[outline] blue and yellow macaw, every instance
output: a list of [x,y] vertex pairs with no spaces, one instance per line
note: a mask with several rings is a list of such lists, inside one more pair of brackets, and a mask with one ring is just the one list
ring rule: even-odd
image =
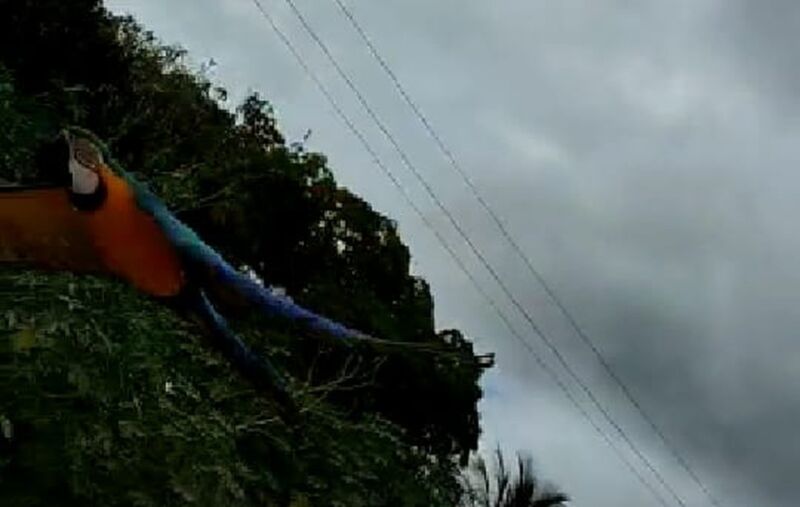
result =
[[285,380],[267,359],[256,354],[234,333],[212,302],[234,301],[252,305],[267,315],[281,317],[301,323],[309,329],[344,339],[356,338],[371,339],[366,335],[298,306],[287,298],[276,295],[249,276],[232,267],[219,253],[209,246],[191,229],[178,220],[152,192],[113,162],[106,148],[90,132],[70,126],[61,133],[57,172],[64,182],[37,186],[0,186],[0,262],[21,263],[35,267],[76,272],[113,275],[126,281],[145,294],[177,303],[180,307],[191,310],[206,326],[216,346],[246,378],[256,383],[268,383],[285,402],[290,399]]

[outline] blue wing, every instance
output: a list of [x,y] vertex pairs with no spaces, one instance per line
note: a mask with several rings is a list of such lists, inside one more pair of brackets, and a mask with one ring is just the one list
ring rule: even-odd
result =
[[347,339],[367,338],[366,335],[302,307],[285,297],[274,294],[250,277],[231,266],[218,252],[208,245],[190,228],[178,220],[152,192],[125,172],[121,173],[132,186],[137,196],[139,206],[152,215],[165,233],[176,247],[193,272],[203,280],[196,280],[213,291],[216,286],[256,307],[266,315],[284,318],[301,324],[310,330],[324,333],[336,338]]

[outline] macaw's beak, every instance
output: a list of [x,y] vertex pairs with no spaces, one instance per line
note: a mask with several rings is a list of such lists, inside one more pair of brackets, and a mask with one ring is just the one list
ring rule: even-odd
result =
[[68,148],[72,149],[71,148],[73,141],[73,136],[68,130],[64,129],[62,129],[59,134],[57,138],[64,140],[62,141],[67,143]]
[[61,131],[58,135],[40,145],[36,153],[35,160],[35,167],[36,171],[35,178],[37,181],[55,184],[61,186],[66,186],[70,185],[71,179],[69,168],[71,134],[65,131]]

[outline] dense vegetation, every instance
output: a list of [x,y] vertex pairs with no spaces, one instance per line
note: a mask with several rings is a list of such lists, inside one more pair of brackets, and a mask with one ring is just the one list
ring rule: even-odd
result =
[[36,161],[39,147],[65,124],[83,125],[105,140],[122,165],[150,184],[188,224],[227,256],[307,306],[382,338],[440,345],[445,354],[407,350],[346,349],[319,336],[308,336],[279,322],[265,322],[241,314],[239,327],[249,342],[288,371],[305,415],[300,431],[285,426],[268,395],[256,392],[207,347],[198,329],[114,280],[4,269],[0,274],[0,505],[138,505],[455,506],[464,495],[460,469],[477,445],[480,365],[469,342],[456,330],[435,331],[432,299],[426,282],[409,273],[410,255],[393,222],[336,183],[324,156],[284,141],[268,102],[253,94],[233,111],[223,106],[225,91],[185,66],[181,49],[164,46],[131,19],[111,16],[97,0],[0,0],[0,177],[21,182],[48,178]]

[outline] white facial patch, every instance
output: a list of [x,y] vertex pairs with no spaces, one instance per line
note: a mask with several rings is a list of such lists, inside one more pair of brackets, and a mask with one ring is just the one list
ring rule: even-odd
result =
[[72,157],[69,162],[69,168],[72,178],[72,191],[77,194],[91,195],[95,193],[99,186],[100,180],[99,175],[95,172],[83,166]]

